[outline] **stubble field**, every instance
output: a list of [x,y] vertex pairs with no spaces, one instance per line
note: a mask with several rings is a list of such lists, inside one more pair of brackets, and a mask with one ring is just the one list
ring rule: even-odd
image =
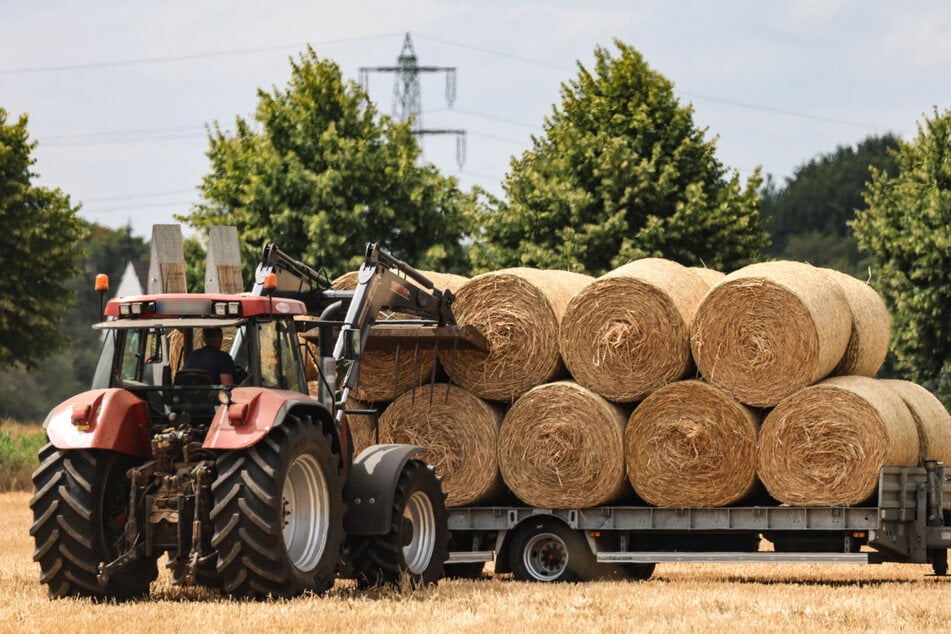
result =
[[49,600],[31,558],[29,492],[0,493],[0,632],[230,632],[253,631],[308,632],[523,632],[736,631],[943,631],[951,625],[951,578],[930,578],[928,566],[885,564],[880,566],[739,564],[661,564],[650,582],[599,581],[581,585],[548,585],[519,583],[508,578],[442,582],[432,588],[357,590],[347,582],[339,582],[327,596],[268,602],[233,601],[206,590],[173,587],[164,571],[153,585],[151,600],[118,605],[93,603],[86,600]]

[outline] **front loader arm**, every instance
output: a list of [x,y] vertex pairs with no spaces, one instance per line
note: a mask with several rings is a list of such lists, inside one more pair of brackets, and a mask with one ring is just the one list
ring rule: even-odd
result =
[[359,373],[359,365],[370,329],[383,309],[396,310],[421,317],[440,326],[456,324],[451,308],[454,297],[450,291],[437,290],[431,281],[420,272],[387,252],[374,243],[367,244],[365,260],[358,273],[358,284],[350,304],[334,350],[334,359],[345,366],[341,383],[344,403]]

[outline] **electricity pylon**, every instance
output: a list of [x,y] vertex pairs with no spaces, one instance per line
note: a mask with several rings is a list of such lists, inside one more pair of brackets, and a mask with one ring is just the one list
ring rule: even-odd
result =
[[456,135],[456,160],[461,170],[465,160],[465,145],[466,131],[459,129],[446,129],[424,128],[422,121],[422,108],[419,75],[425,73],[446,72],[445,94],[447,105],[451,108],[454,102],[456,93],[456,67],[419,66],[410,35],[406,33],[401,51],[395,66],[360,67],[359,72],[360,82],[365,92],[368,90],[368,75],[372,72],[395,73],[393,100],[393,116],[402,122],[410,121],[413,134],[417,136],[422,147],[422,136],[427,135]]

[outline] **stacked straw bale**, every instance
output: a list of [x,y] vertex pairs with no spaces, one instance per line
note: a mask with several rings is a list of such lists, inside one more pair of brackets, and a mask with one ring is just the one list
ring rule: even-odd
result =
[[897,393],[902,399],[910,411],[917,425],[920,441],[919,460],[920,464],[927,460],[935,460],[943,462],[947,467],[951,467],[951,416],[940,400],[925,388],[913,382],[901,380],[883,380],[882,382]]
[[725,277],[725,273],[705,267],[696,266],[688,268],[703,279],[709,288],[720,282]]
[[[410,346],[403,346],[397,360],[397,351],[392,347],[380,347],[376,345],[371,334],[361,362],[360,374],[352,392],[355,398],[370,402],[390,401],[416,386],[424,385],[430,383],[436,361],[434,351],[427,349],[418,350]],[[448,290],[454,293],[468,281],[466,277],[451,274],[425,271],[421,272],[434,283],[435,287],[441,290]],[[358,272],[347,272],[333,281],[334,288],[341,290],[354,290],[358,283]],[[382,314],[380,320],[393,319],[404,320],[418,318],[411,315],[399,313]]]
[[754,411],[738,402],[723,390],[699,380],[676,382],[656,391],[639,404],[631,416],[625,432],[625,446],[628,478],[636,493],[648,503],[662,507],[723,506],[735,503],[756,490],[756,448],[759,417]]
[[[349,426],[355,456],[368,447],[377,444],[378,414],[351,413],[346,415],[346,419]],[[347,410],[369,410],[373,409],[371,404],[351,399],[347,400]]]
[[881,367],[886,357],[889,342],[890,322],[886,306],[880,295],[869,285],[851,276],[832,269],[823,269],[840,287],[844,293],[849,306],[852,318],[852,326],[847,347],[839,363],[831,374],[838,375],[859,375],[873,377]]
[[876,490],[880,468],[884,466],[914,466],[918,463],[919,447],[918,433],[912,415],[900,396],[883,382],[868,377],[845,376],[832,378],[802,390],[785,400],[770,412],[762,424],[758,446],[758,475],[770,494],[779,501],[793,505],[854,505],[868,500]]
[[381,443],[401,443],[424,446],[427,450],[424,459],[431,464],[442,478],[447,506],[463,506],[491,500],[504,490],[498,464],[497,445],[502,416],[497,408],[463,389],[445,384],[437,384],[431,388],[427,386],[404,394],[387,407],[379,419],[379,438]]
[[612,401],[627,403],[641,400],[657,388],[684,377],[692,368],[689,329],[696,309],[709,287],[695,272],[673,261],[657,258],[645,258],[624,265],[599,278],[576,294],[568,304],[562,323],[560,343],[565,363],[573,378],[580,384]]
[[623,437],[626,417],[622,409],[574,382],[561,381],[535,387],[517,400],[504,418],[499,439],[499,461],[504,481],[515,495],[526,504],[548,508],[587,508],[615,501],[630,491],[625,477]]
[[849,340],[852,326],[851,312],[843,290],[823,270],[799,262],[769,262],[750,265],[728,275],[708,292],[698,308],[691,327],[691,342],[694,359],[700,372],[707,381],[722,388],[743,403],[756,407],[771,407],[799,390],[828,376],[841,360]]
[[564,368],[559,347],[558,333],[565,307],[572,296],[593,280],[590,276],[562,271],[513,268],[476,276],[457,291],[454,313],[458,323],[475,326],[488,341],[488,353],[469,349],[452,350],[440,349],[439,361],[455,383],[482,398],[500,401],[512,401],[533,387],[557,378],[563,374]]

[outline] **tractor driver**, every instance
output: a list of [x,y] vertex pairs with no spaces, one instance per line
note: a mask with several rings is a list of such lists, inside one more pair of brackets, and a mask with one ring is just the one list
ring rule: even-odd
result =
[[236,372],[236,367],[233,359],[229,354],[221,350],[223,339],[222,329],[218,327],[207,327],[202,329],[204,347],[192,351],[185,360],[184,369],[191,369],[204,370],[210,373],[214,384],[228,386],[233,385]]

